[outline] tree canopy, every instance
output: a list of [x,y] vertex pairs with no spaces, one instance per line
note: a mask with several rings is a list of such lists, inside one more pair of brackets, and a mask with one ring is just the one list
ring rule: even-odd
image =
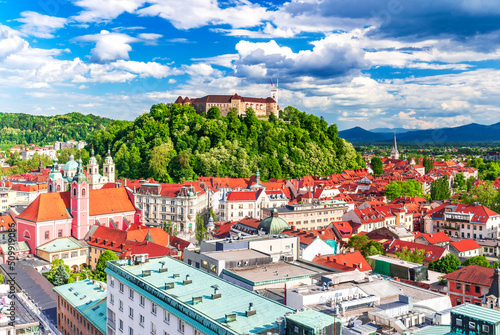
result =
[[463,263],[464,266],[472,265],[476,265],[486,267],[491,267],[490,263],[489,262],[486,258],[485,256],[472,256],[474,257],[467,258]]
[[364,235],[355,235],[350,237],[347,246],[348,248],[352,248],[359,251],[365,257],[380,254],[384,254],[385,250],[381,243],[374,241],[369,240],[368,236]]
[[246,109],[246,116],[238,115],[236,109],[231,110],[227,116],[220,116],[219,110],[212,107],[206,115],[197,114],[193,106],[182,106],[178,104],[158,104],[151,107],[150,113],[141,114],[134,122],[114,121],[105,129],[96,131],[89,137],[88,142],[100,156],[104,156],[109,146],[113,152],[118,177],[137,179],[149,177],[162,182],[180,182],[202,176],[250,177],[258,168],[264,181],[273,178],[295,178],[307,175],[327,175],[340,172],[346,169],[364,168],[365,164],[360,154],[356,153],[352,145],[339,137],[336,125],[329,125],[324,119],[300,111],[293,107],[287,107],[281,113],[282,119],[278,119],[272,115],[268,120],[258,119],[252,109]]
[[398,197],[403,196],[412,197],[423,196],[424,194],[422,184],[413,179],[405,181],[394,181],[387,185],[385,189],[385,193],[388,199],[391,200]]
[[408,248],[404,247],[400,252],[396,252],[396,256],[403,260],[410,262],[419,264],[423,264],[423,260],[425,259],[425,249],[421,249],[409,250]]
[[113,251],[109,250],[105,250],[99,257],[99,258],[96,265],[95,273],[95,277],[97,280],[106,281],[106,274],[104,271],[107,265],[108,260],[109,261],[116,260],[120,259],[118,257]]
[[449,188],[449,182],[448,177],[444,176],[440,178],[435,180],[431,183],[431,199],[434,200],[443,200],[447,199],[451,196],[451,192]]
[[383,165],[382,160],[378,157],[373,157],[371,160],[371,165],[373,172],[374,175],[376,176],[380,176],[383,172]]
[[430,270],[432,270],[447,274],[456,271],[461,264],[459,259],[453,254],[452,253],[448,253],[447,255],[439,259],[440,260],[430,262],[428,266]]

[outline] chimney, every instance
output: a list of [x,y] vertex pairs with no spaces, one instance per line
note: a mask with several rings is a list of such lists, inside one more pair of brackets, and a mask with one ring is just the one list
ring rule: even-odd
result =
[[359,269],[362,269],[362,263],[360,261],[359,265]]
[[344,256],[346,254],[346,250],[344,248],[343,252]]
[[354,253],[355,252],[354,248],[350,248],[350,253]]

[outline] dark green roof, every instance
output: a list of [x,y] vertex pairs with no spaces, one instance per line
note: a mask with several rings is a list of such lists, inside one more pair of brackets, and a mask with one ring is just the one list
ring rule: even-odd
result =
[[274,208],[271,213],[271,216],[266,218],[259,223],[258,228],[259,231],[262,230],[267,234],[279,234],[285,230],[290,228],[290,227],[286,221],[285,221],[281,218],[277,216],[278,211]]

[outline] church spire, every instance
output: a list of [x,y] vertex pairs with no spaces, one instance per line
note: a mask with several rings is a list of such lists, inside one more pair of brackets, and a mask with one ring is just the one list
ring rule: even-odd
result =
[[394,133],[394,137],[393,146],[391,153],[391,158],[394,159],[399,159],[399,152],[397,147],[396,134],[397,133]]

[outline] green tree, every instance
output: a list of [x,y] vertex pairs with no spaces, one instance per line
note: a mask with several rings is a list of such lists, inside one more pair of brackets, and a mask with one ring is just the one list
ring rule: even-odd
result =
[[423,165],[425,169],[425,173],[427,174],[430,170],[434,168],[434,161],[432,159],[424,157],[422,161],[422,165]]
[[167,222],[164,222],[163,229],[166,232],[170,235],[173,236],[177,236],[177,225],[172,223],[171,220],[168,220],[168,224]]
[[463,173],[458,173],[455,177],[454,179],[453,186],[454,189],[464,189],[466,185],[466,181]]
[[401,252],[396,252],[396,256],[403,260],[410,262],[419,264],[423,264],[423,260],[425,259],[425,249],[421,249],[409,250],[408,248],[404,247]]
[[207,112],[207,118],[210,119],[219,119],[221,114],[221,113],[220,109],[216,106],[212,106]]
[[151,154],[149,161],[149,169],[150,167],[152,177],[157,181],[171,184],[172,180],[168,173],[168,166],[172,158],[176,156],[176,153],[173,146],[173,144],[170,140],[166,143],[162,143],[161,145],[157,146],[152,149]]
[[463,194],[461,197],[461,203],[471,204],[478,203],[496,212],[500,211],[500,191],[495,189],[491,181],[488,181],[480,185],[471,188],[468,194]]
[[348,242],[347,247],[359,251],[365,257],[380,254],[384,254],[385,250],[381,243],[374,241],[369,240],[368,236],[364,235],[355,235],[350,237]]
[[402,192],[402,187],[400,182],[398,181],[394,181],[392,182],[386,186],[385,190],[385,194],[388,199],[388,200],[392,200],[401,196]]
[[0,274],[0,284],[4,284],[4,278],[2,274]]
[[474,256],[467,259],[463,262],[463,266],[474,265],[476,265],[486,267],[491,267],[489,262],[486,258],[485,256]]
[[447,274],[456,271],[461,264],[460,260],[453,254],[452,253],[448,253],[447,255],[443,257],[438,260],[430,262],[428,266],[430,270],[432,270]]
[[96,265],[95,273],[95,277],[97,280],[106,281],[106,274],[104,271],[107,265],[108,260],[109,261],[117,260],[119,259],[118,257],[113,251],[109,250],[105,250],[99,257],[99,258]]
[[198,212],[196,216],[195,227],[195,236],[199,246],[203,240],[207,237],[207,231],[205,226],[204,221],[202,217]]
[[63,263],[61,263],[54,274],[52,279],[52,283],[54,286],[58,286],[62,285],[67,284],[70,276],[65,267]]
[[213,208],[210,208],[210,215],[215,223],[216,221],[217,223],[217,218],[213,210]]
[[449,182],[447,176],[442,176],[444,177],[434,180],[431,184],[431,199],[434,200],[444,200],[450,198],[451,194],[449,187]]
[[371,160],[371,165],[373,172],[375,176],[380,176],[383,172],[383,165],[382,160],[378,157],[373,157]]
[[356,250],[361,251],[365,245],[369,242],[369,240],[368,236],[364,235],[354,235],[349,238],[347,246],[349,248],[353,248]]

